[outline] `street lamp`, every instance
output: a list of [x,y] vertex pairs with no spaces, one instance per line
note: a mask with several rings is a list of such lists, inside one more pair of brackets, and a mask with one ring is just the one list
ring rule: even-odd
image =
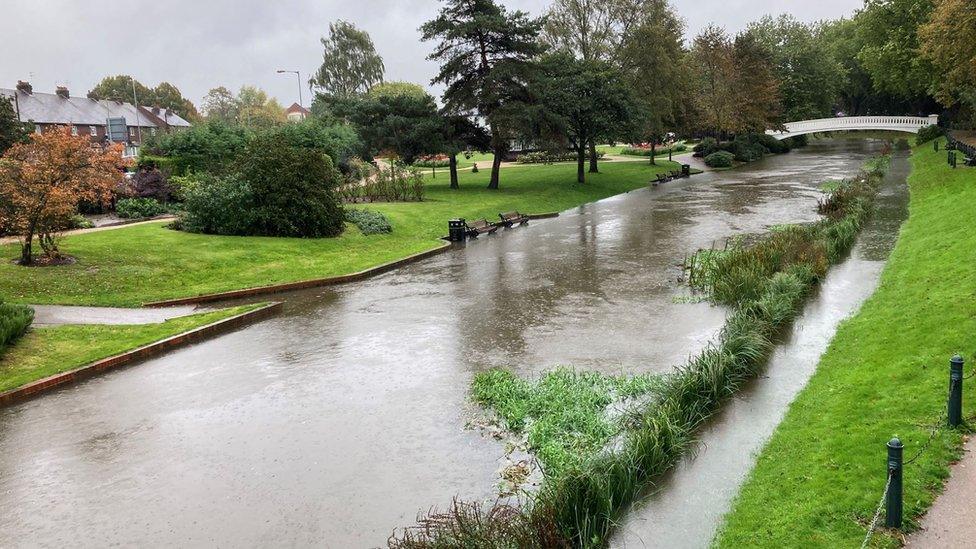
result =
[[303,103],[302,92],[302,82],[300,76],[300,72],[296,70],[282,70],[280,69],[276,71],[279,74],[286,73],[290,73],[295,74],[298,80],[299,98],[299,106],[304,107]]

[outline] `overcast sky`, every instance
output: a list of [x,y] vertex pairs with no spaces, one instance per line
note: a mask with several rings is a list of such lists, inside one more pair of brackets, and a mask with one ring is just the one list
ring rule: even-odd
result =
[[[164,80],[174,84],[198,106],[209,88],[223,85],[235,91],[243,84],[257,85],[278,98],[285,107],[298,100],[298,85],[294,75],[276,75],[275,69],[301,70],[303,79],[321,63],[320,37],[327,33],[329,21],[345,19],[369,32],[386,64],[386,80],[405,80],[427,85],[437,66],[425,60],[431,45],[420,42],[417,28],[437,13],[437,0],[289,0],[267,1],[243,0],[3,0],[2,47],[0,51],[0,87],[13,88],[19,78],[31,81],[36,91],[52,92],[57,84],[67,85],[73,95],[84,96],[104,75],[130,74],[151,87]],[[849,15],[863,4],[863,0],[671,0],[688,27],[687,37],[713,21],[733,32],[765,14],[791,13],[801,20],[812,21]],[[501,0],[510,9],[521,9],[541,15],[550,0]],[[304,86],[306,106],[310,99]]]

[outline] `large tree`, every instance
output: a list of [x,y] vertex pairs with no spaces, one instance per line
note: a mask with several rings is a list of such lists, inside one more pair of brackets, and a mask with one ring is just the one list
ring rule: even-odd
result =
[[329,38],[320,38],[324,49],[322,65],[309,81],[311,87],[329,95],[345,98],[364,93],[373,86],[383,81],[385,69],[382,58],[376,53],[374,45],[368,33],[343,20],[330,24]]
[[93,89],[88,92],[88,98],[111,100],[131,103],[136,100],[140,106],[161,107],[170,110],[186,120],[195,121],[199,119],[199,114],[191,101],[183,97],[181,93],[177,87],[167,82],[162,82],[153,89],[127,75],[117,75],[103,78]]
[[976,5],[970,0],[937,0],[930,21],[919,30],[922,54],[935,68],[940,77],[931,81],[931,91],[940,102],[950,107],[958,103],[968,106],[968,122],[976,123]]
[[220,121],[226,123],[236,123],[239,115],[240,106],[234,94],[225,87],[222,86],[211,89],[205,97],[203,102],[204,110],[208,120]]
[[76,213],[80,201],[97,202],[107,199],[114,188],[123,181],[124,162],[121,156],[121,145],[117,144],[107,148],[93,147],[87,136],[72,136],[67,127],[30,135],[29,143],[19,143],[10,148],[0,160],[0,224],[9,232],[21,237],[21,251],[20,264],[29,265],[34,262],[33,243],[36,236],[46,256],[52,259],[59,259],[57,237],[60,232],[69,228],[71,216]]
[[20,121],[11,100],[4,96],[0,96],[0,155],[17,143],[22,143],[27,141],[30,134],[29,125]]
[[541,52],[542,47],[538,40],[542,22],[520,11],[510,12],[492,0],[445,0],[444,5],[436,18],[421,26],[423,41],[438,40],[438,45],[428,59],[441,62],[440,71],[432,82],[446,85],[443,99],[448,109],[454,112],[474,111],[486,120],[491,134],[494,159],[488,189],[498,189],[500,164],[509,148],[509,142],[520,119],[520,111],[527,101],[526,84],[532,73],[531,60]]
[[567,52],[547,55],[540,63],[540,72],[536,75],[533,90],[538,97],[547,122],[546,126],[548,137],[563,137],[577,154],[578,171],[577,178],[579,183],[585,183],[585,166],[589,144],[599,139],[612,139],[631,137],[637,108],[630,89],[625,83],[619,72],[604,61],[577,59]]
[[[626,19],[622,19],[622,36],[619,51],[619,64],[642,106],[641,112],[640,137],[652,144],[652,150],[667,132],[675,131],[686,125],[688,99],[691,95],[691,75],[682,46],[683,38],[683,25],[666,0],[627,0]],[[653,151],[649,162],[655,163]]]
[[267,93],[259,88],[245,85],[240,90],[237,97],[238,109],[238,122],[243,125],[258,128],[265,128],[284,123],[286,119],[282,105],[274,97],[269,97]]
[[689,58],[695,75],[696,104],[700,117],[699,124],[701,128],[719,138],[734,131],[734,116],[736,96],[734,87],[736,78],[732,43],[724,29],[709,25],[694,40]]
[[774,73],[773,54],[759,43],[754,36],[748,33],[742,33],[735,38],[732,49],[732,58],[735,71],[734,90],[736,96],[733,127],[734,132],[755,133],[762,134],[768,129],[775,128],[781,125],[779,82]]
[[844,76],[843,69],[830,54],[829,49],[817,33],[817,27],[803,23],[788,15],[782,15],[776,18],[768,16],[750,25],[747,32],[763,47],[771,53],[776,75],[779,80],[784,116],[788,122],[830,116],[836,104],[840,85]]
[[933,8],[932,0],[866,0],[864,9],[856,15],[858,37],[863,45],[857,57],[870,75],[876,90],[906,101],[917,110],[924,108],[930,81],[937,77],[930,60],[922,55],[918,31],[920,26],[928,20]]

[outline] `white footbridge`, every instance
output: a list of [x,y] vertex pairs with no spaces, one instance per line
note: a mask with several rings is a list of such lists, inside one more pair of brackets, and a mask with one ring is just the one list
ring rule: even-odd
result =
[[889,131],[912,133],[917,134],[921,128],[930,125],[937,125],[939,120],[938,114],[925,117],[901,116],[860,116],[825,118],[821,119],[792,122],[784,124],[785,130],[769,130],[765,132],[779,140],[806,134],[839,131],[864,130]]

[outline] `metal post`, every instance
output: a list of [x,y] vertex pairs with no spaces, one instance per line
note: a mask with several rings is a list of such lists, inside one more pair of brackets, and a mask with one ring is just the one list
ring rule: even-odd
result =
[[937,152],[939,151],[939,143],[938,139],[934,139],[936,140],[933,140],[934,147],[934,151]]
[[949,427],[958,427],[962,422],[962,394],[963,374],[964,360],[960,355],[955,355],[950,360],[950,379],[948,405],[948,423]]
[[890,440],[887,444],[887,470],[890,477],[886,501],[886,517],[885,526],[889,528],[900,528],[902,525],[903,503],[902,467],[903,461],[903,445],[897,437]]

